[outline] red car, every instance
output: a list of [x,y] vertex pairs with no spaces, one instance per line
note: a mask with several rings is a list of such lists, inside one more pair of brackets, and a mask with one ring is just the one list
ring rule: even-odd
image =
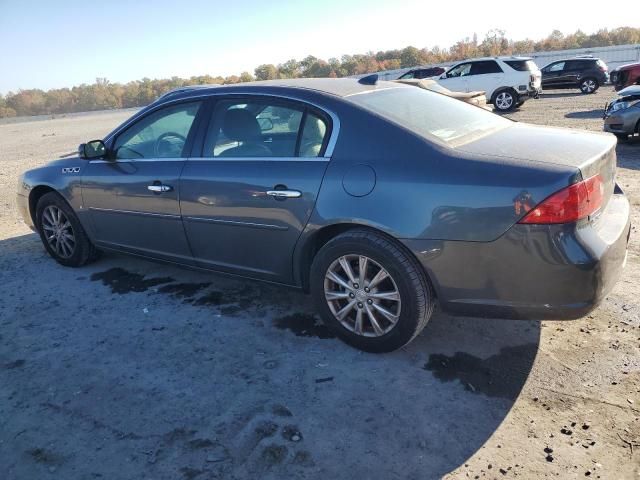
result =
[[640,84],[640,63],[633,63],[631,64],[623,65],[613,70],[610,75],[610,81],[614,85],[616,92],[628,86],[636,84]]

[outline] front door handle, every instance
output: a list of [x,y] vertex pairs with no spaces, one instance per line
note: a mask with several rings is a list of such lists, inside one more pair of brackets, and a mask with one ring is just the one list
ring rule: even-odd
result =
[[152,184],[154,185],[150,185],[146,188],[150,191],[160,193],[167,192],[171,191],[173,188],[172,186],[163,184]]
[[299,198],[303,194],[299,191],[295,190],[270,190],[265,193],[268,195],[276,198],[276,199]]

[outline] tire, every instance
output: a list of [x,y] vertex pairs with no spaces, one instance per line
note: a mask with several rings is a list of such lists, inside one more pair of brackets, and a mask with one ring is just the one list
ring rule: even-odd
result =
[[[44,195],[38,200],[36,208],[36,223],[37,229],[46,251],[60,264],[70,267],[79,267],[89,263],[98,258],[99,252],[90,241],[86,234],[75,213],[65,200],[57,193],[51,192]],[[51,238],[52,234],[57,238]]]
[[[378,353],[393,351],[407,344],[421,332],[432,315],[434,304],[433,290],[421,265],[396,242],[380,234],[365,230],[351,230],[337,236],[325,244],[316,255],[311,267],[310,288],[316,307],[327,327],[348,344],[363,351]],[[349,265],[354,280],[363,284],[352,282],[343,266],[345,262]],[[367,259],[364,269],[364,276],[359,275],[363,256]],[[343,283],[335,282],[333,274],[338,274]],[[337,318],[351,305],[342,319]],[[330,300],[327,292],[336,298]],[[384,270],[388,277],[379,273]]]
[[518,102],[518,95],[511,89],[506,89],[500,91],[496,93],[493,100],[493,104],[495,109],[500,112],[508,112],[513,110],[516,106]]
[[594,78],[589,77],[582,80],[579,86],[580,89],[583,94],[591,94],[596,92],[600,86],[598,81]]

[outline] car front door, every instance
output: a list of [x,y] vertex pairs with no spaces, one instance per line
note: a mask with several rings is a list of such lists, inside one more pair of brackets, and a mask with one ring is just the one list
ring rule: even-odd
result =
[[485,91],[487,98],[492,98],[493,94],[496,89],[504,84],[503,80],[505,75],[501,67],[493,60],[473,61],[469,75],[467,77],[467,91]]
[[183,222],[196,263],[203,267],[284,283],[292,283],[292,260],[294,248],[314,208],[318,191],[329,160],[327,145],[333,122],[328,114],[302,103],[258,96],[240,97],[235,96],[216,99],[208,122],[203,119],[201,130],[202,144],[201,157],[187,160],[180,183]]
[[564,70],[565,65],[566,61],[560,61],[548,65],[541,70],[542,74],[542,87],[548,89],[556,88],[560,86],[562,82],[562,77]]
[[83,207],[88,209],[94,236],[98,246],[128,251],[158,258],[191,263],[192,257],[181,220],[179,201],[179,179],[195,133],[194,124],[202,102],[194,101],[163,106],[151,111],[135,121],[107,142],[108,152],[107,159],[90,161],[83,177]]
[[446,88],[452,91],[465,92],[467,91],[467,81],[466,76],[470,74],[472,63],[470,62],[465,62],[457,65],[453,67],[437,79],[437,82]]

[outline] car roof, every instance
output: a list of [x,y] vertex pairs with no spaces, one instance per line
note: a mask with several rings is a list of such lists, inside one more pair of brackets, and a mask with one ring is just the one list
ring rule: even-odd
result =
[[246,82],[226,85],[198,85],[182,87],[172,90],[159,97],[154,103],[161,103],[170,100],[223,92],[249,93],[253,92],[258,93],[266,89],[282,89],[283,93],[287,90],[309,90],[340,97],[345,97],[355,94],[391,88],[403,88],[404,86],[387,81],[378,81],[374,84],[359,83],[358,79],[350,78],[301,78],[297,79],[286,79]]
[[514,60],[519,61],[525,61],[532,60],[532,57],[516,56],[498,56],[496,57],[480,57],[457,61],[456,64],[477,61],[497,60],[504,61]]

